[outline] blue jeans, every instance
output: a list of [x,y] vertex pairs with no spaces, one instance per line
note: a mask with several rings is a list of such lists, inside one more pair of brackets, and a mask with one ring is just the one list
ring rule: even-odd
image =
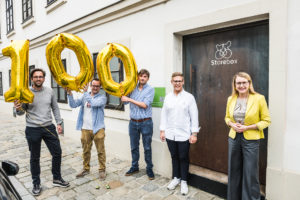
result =
[[137,169],[139,168],[138,162],[139,160],[139,147],[140,135],[142,135],[143,146],[144,148],[144,153],[145,161],[147,165],[147,170],[152,170],[153,166],[152,161],[152,153],[151,146],[153,131],[153,124],[152,119],[150,119],[143,122],[135,122],[131,120],[130,119],[129,128],[129,132],[131,149],[132,161],[132,168]]

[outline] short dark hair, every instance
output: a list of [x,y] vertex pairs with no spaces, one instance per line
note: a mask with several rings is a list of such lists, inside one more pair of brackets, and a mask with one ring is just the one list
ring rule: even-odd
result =
[[101,81],[97,78],[95,78],[90,82],[91,86],[93,81],[97,81],[100,82],[100,86],[101,85]]
[[30,73],[31,80],[33,78],[33,74],[38,71],[42,72],[44,77],[46,76],[46,72],[42,69],[40,68],[37,68],[33,69]]
[[148,77],[149,79],[150,75],[149,71],[145,69],[141,69],[138,73],[138,76],[146,74]]

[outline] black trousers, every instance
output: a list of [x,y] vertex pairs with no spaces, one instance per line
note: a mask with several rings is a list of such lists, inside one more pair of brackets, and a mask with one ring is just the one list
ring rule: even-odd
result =
[[169,150],[171,155],[172,161],[172,177],[180,178],[182,180],[187,181],[189,168],[189,149],[190,145],[189,140],[185,141],[175,141],[167,139],[166,139]]
[[29,127],[27,126],[25,130],[26,138],[28,143],[30,154],[30,168],[32,176],[33,182],[33,184],[40,184],[40,158],[41,146],[41,142],[43,139],[52,156],[52,169],[53,179],[60,179],[61,177],[61,156],[62,152],[59,139],[56,131],[56,127],[52,124],[52,125],[45,127]]

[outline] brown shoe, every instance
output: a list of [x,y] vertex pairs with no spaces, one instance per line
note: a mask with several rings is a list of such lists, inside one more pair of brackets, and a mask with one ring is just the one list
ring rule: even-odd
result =
[[87,170],[83,170],[78,174],[77,173],[76,178],[80,178],[85,176],[85,175],[89,174],[89,171]]
[[105,180],[106,176],[106,172],[105,171],[101,171],[100,170],[99,175],[100,180]]

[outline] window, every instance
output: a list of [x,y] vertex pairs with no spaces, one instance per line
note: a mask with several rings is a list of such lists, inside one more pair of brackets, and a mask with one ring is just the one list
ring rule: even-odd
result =
[[11,70],[9,70],[9,87],[11,87]]
[[35,69],[35,65],[31,65],[30,67],[29,65],[29,86],[33,85],[32,84],[30,74],[33,69]]
[[47,0],[47,6],[55,2],[57,0]]
[[29,19],[33,16],[32,9],[32,0],[22,0],[22,8],[23,18],[23,22],[27,21]]
[[12,0],[6,0],[6,20],[7,30],[7,34],[14,30],[13,17],[13,4]]
[[[67,94],[64,88],[63,88],[56,83],[55,79],[51,76],[51,86],[57,98],[57,102],[63,103],[67,103]],[[65,71],[67,71],[66,68],[66,59],[62,59],[62,61]]]
[[[123,65],[122,61],[118,58],[117,57],[113,57],[109,63],[110,67],[111,74],[114,81],[119,83],[119,82],[123,81]],[[124,106],[121,101],[119,97],[116,97],[112,95],[110,95],[104,92],[104,91],[105,90],[101,89],[100,93],[104,93],[106,94],[107,98],[107,103],[105,107],[106,108],[110,109],[123,110],[124,112]],[[96,61],[98,53],[94,53],[93,56],[94,69],[95,73],[94,77],[97,78],[98,78],[98,76],[96,68]]]
[[98,75],[96,67],[96,62],[98,53],[93,53],[93,57],[94,71],[94,78],[99,78]]
[[0,72],[0,95],[3,96],[3,89],[2,76],[2,72]]

